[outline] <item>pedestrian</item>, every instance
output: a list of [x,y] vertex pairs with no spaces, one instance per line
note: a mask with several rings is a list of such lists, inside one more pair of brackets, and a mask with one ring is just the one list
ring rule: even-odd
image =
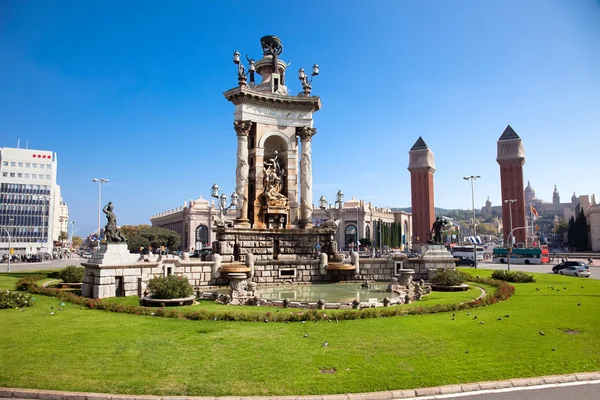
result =
[[588,265],[591,265],[589,266],[593,265],[593,260],[590,256],[588,259]]

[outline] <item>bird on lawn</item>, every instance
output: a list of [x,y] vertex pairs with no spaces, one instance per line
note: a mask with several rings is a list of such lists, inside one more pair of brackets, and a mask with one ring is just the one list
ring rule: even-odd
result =
[[310,336],[308,334],[304,334],[303,337],[306,338]]
[[325,341],[322,346],[325,347],[329,346],[328,345],[328,341]]
[[539,291],[541,289],[537,288],[536,287],[536,291]]
[[500,317],[496,320],[501,321],[502,319],[502,317]]
[[556,348],[553,348],[552,351],[556,351]]
[[545,335],[545,333],[541,331],[538,333],[543,336]]
[[480,321],[480,324],[484,324],[484,321]]
[[580,306],[582,304],[578,302],[577,305]]
[[54,311],[53,310],[50,314],[50,315],[54,315]]

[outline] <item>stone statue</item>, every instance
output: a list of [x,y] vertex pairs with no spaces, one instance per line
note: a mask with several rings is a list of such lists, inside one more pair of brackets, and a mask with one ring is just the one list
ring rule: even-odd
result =
[[274,206],[285,207],[288,203],[288,199],[281,192],[283,188],[283,180],[285,172],[277,159],[279,154],[275,150],[275,156],[268,161],[265,161],[264,166],[264,193],[267,200],[267,206]]
[[107,219],[107,223],[105,227],[105,238],[108,243],[115,243],[126,242],[126,238],[120,231],[117,226],[116,217],[113,211],[114,206],[110,201],[103,209],[103,211],[106,215]]
[[432,239],[434,243],[442,243],[442,238],[441,233],[442,227],[446,225],[446,221],[437,217],[435,222],[433,223],[432,228]]

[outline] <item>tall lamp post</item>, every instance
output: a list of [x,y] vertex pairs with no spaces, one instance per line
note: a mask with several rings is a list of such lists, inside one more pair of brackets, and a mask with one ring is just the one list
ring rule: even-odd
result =
[[513,241],[512,234],[513,236],[512,215],[512,203],[516,202],[518,200],[514,199],[506,199],[505,198],[504,203],[508,203],[509,207],[509,214],[510,232],[506,239],[510,242],[509,243],[507,248],[508,250],[508,271],[510,271],[512,250],[513,245]]
[[[6,233],[8,237],[8,263],[7,272],[11,272],[11,260],[12,256],[11,251],[11,236],[9,231],[3,226],[2,228]],[[10,218],[9,220],[9,224],[10,224],[15,220],[11,218]]]
[[109,181],[108,179],[100,178],[94,178],[93,177],[92,182],[97,182],[98,184],[98,222],[97,237],[98,245],[97,247],[99,250],[100,246],[100,232],[101,234],[100,226],[100,222],[101,200],[101,187],[102,183],[108,183]]
[[472,176],[463,177],[463,179],[467,180],[471,180],[472,196],[472,200],[473,222],[473,234],[475,239],[475,243],[473,245],[474,264],[474,268],[477,269],[477,247],[476,232],[475,215],[474,194],[474,182],[475,180],[480,178],[482,176],[476,176],[470,175]]
[[74,227],[75,221],[71,221],[71,233],[69,243],[71,249],[71,251],[73,247],[72,238],[73,240],[74,231]]

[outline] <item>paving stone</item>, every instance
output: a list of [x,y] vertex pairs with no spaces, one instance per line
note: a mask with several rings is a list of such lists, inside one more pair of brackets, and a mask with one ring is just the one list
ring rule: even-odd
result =
[[439,387],[429,387],[431,388],[427,388],[415,389],[415,392],[416,396],[428,396],[439,395],[441,391]]
[[521,387],[534,386],[546,384],[542,378],[520,378],[518,379],[510,379],[511,383],[512,381],[513,387]]
[[309,395],[305,396],[299,396],[295,399],[298,400],[326,400],[328,399],[327,396],[317,395]]
[[410,389],[412,390],[399,390],[391,391],[392,397],[392,398],[396,399],[401,398],[408,398],[415,397],[416,395],[415,390]]
[[565,382],[562,376],[543,376],[542,379],[544,380],[545,384],[554,384],[561,383]]
[[4,388],[0,388],[0,398],[11,398],[12,396],[12,389]]
[[51,391],[39,391],[38,394],[37,398],[40,400],[62,400],[62,394],[61,392]]
[[471,383],[469,384],[462,384],[461,387],[463,392],[469,392],[481,390],[481,388],[479,384],[477,383]]
[[63,400],[86,400],[86,393],[80,392],[63,392],[62,395]]
[[600,372],[589,372],[585,373],[578,373],[574,374],[577,380],[580,381],[599,380],[600,380]]
[[93,393],[90,393],[86,394],[86,400],[111,400],[112,396],[113,395],[107,394]]
[[339,394],[335,395],[330,395],[324,396],[324,399],[327,400],[348,400],[348,395],[346,394]]
[[389,400],[393,398],[391,392],[374,392],[370,393],[363,393],[349,394],[348,397],[349,400]]
[[507,380],[508,381],[500,381],[480,382],[479,384],[482,390],[488,390],[505,388],[509,388],[513,387],[513,385],[511,381]]
[[441,386],[440,389],[440,394],[446,394],[461,393],[462,391],[462,386],[460,385],[448,385],[446,386]]
[[12,392],[12,396],[16,398],[37,399],[38,392],[37,390],[23,389],[13,389]]

